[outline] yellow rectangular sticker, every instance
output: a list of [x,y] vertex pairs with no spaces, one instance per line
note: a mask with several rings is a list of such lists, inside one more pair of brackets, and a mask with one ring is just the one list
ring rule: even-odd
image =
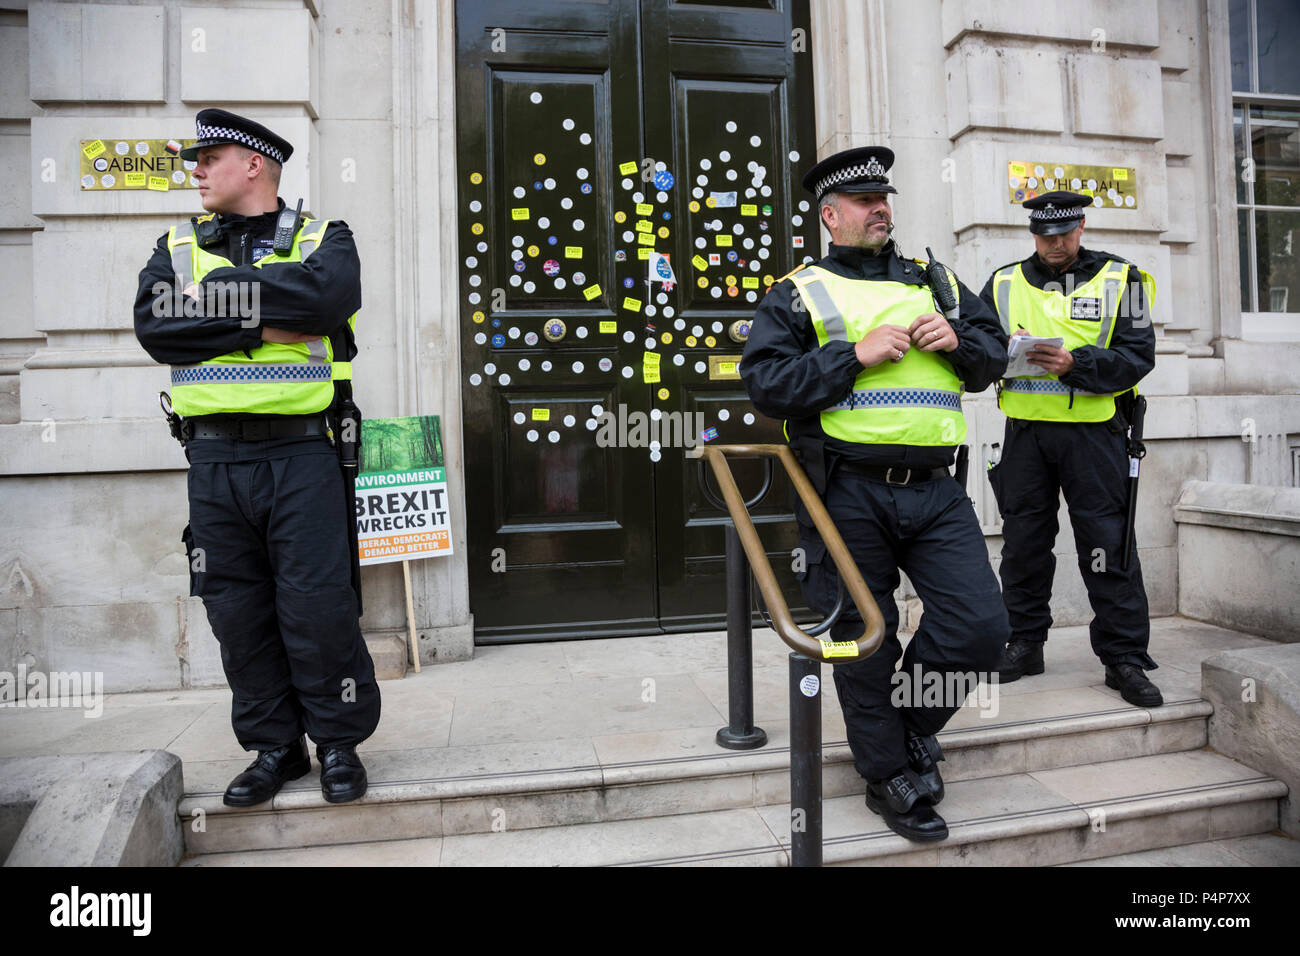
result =
[[536,421],[550,421],[550,410],[547,408],[532,408],[531,420]]
[[648,216],[653,214],[654,208],[653,204],[645,203],[639,203],[635,205],[635,211],[638,216]]
[[97,157],[106,150],[105,144],[100,140],[95,140],[83,145],[82,150],[88,159],[93,159]]
[[710,381],[723,380],[740,380],[738,366],[742,356],[734,355],[709,355],[708,377]]
[[525,207],[511,208],[511,216],[513,220],[526,220],[530,218],[529,208]]
[[1112,174],[1114,179],[1121,180],[1128,180],[1128,172],[1127,168],[1112,168]]
[[704,271],[708,268],[708,264],[704,258],[697,254],[692,257],[692,263],[697,270]]
[[586,300],[590,301],[595,299],[601,295],[601,290],[599,285],[595,284],[584,289],[583,294]]
[[147,174],[142,172],[129,172],[124,174],[124,180],[127,188],[144,188],[147,184]]
[[618,168],[621,175],[629,175],[635,173],[638,167],[636,161],[629,161],[621,164]]
[[652,384],[660,382],[660,354],[655,352],[645,352],[643,358],[643,382]]
[[733,239],[732,234],[722,233],[716,236],[716,245],[720,247],[728,247],[733,245]]
[[574,259],[578,259],[582,258],[582,247],[578,246],[565,246],[564,254],[565,258]]
[[822,649],[822,655],[824,659],[844,657],[859,657],[859,652],[856,642],[850,641],[836,642],[818,641]]
[[639,233],[637,241],[639,245],[653,246],[655,242],[655,237],[653,233]]
[[741,216],[757,216],[758,208],[756,204],[741,204],[740,209]]
[[746,289],[757,289],[759,286],[759,278],[756,276],[746,276],[742,278],[742,287]]
[[147,187],[149,190],[162,191],[169,191],[170,181],[167,176],[148,176]]
[[653,224],[647,220],[638,220],[635,224],[635,230],[638,232],[653,232]]
[[599,332],[603,334],[616,333],[618,330],[616,321],[612,320],[603,320],[599,322]]
[[637,249],[637,256],[639,260],[648,260],[651,253],[655,250],[643,246],[643,247]]
[[1011,163],[1010,168],[1011,174],[1016,176],[1023,177],[1026,175],[1026,167],[1024,163]]
[[622,309],[639,313],[642,304],[640,299],[630,297],[625,297],[622,302]]

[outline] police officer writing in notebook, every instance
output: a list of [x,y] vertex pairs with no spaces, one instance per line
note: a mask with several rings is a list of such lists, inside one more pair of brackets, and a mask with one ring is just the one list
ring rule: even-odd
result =
[[[900,657],[905,676],[987,672],[993,667],[1008,633],[1006,614],[973,506],[948,469],[965,435],[960,393],[984,389],[1003,374],[1006,336],[987,307],[945,270],[959,297],[951,318],[940,315],[921,262],[902,256],[890,237],[893,227],[887,173],[895,157],[883,146],[845,150],[820,162],[804,176],[803,185],[817,197],[821,219],[832,237],[828,255],[775,283],[757,310],[739,371],[752,402],[763,414],[786,420],[787,434],[881,609],[887,627],[883,645],[872,657],[834,666],[834,676],[856,769],[867,781],[866,804],[896,832],[914,841],[943,840],[949,831],[935,808],[945,793],[936,762],[943,759],[935,736],[964,701],[922,701],[921,687],[904,684],[899,707],[891,680]],[[837,600],[837,572],[806,511],[797,503],[801,547],[806,555],[803,591],[811,607],[825,614]],[[893,595],[903,570],[924,602],[924,616],[905,653],[897,637],[898,612]],[[854,640],[864,625],[851,603],[831,631],[834,640]]]
[[1064,339],[1062,346],[1038,345],[1028,355],[1036,373],[1003,381],[998,402],[1007,419],[1000,463],[988,471],[1003,519],[1004,543],[1000,573],[1012,634],[998,669],[1004,683],[1044,672],[1044,646],[1052,619],[1049,609],[1055,562],[1052,550],[1058,529],[1059,495],[1063,490],[1077,547],[1078,563],[1094,614],[1090,627],[1091,647],[1105,666],[1104,682],[1134,706],[1159,706],[1163,697],[1144,672],[1157,666],[1148,653],[1149,631],[1148,605],[1134,543],[1126,571],[1121,560],[1125,542],[1129,464],[1126,434],[1134,387],[1155,365],[1155,336],[1149,313],[1155,284],[1148,274],[1115,255],[1081,247],[1089,196],[1055,190],[1024,202],[1037,252],[1027,259],[995,270],[980,296],[1012,334]]
[[372,661],[359,630],[359,592],[349,535],[352,512],[334,442],[344,443],[352,417],[336,414],[349,406],[355,315],[361,304],[360,267],[352,233],[343,221],[302,219],[276,195],[282,165],[292,155],[292,145],[259,123],[223,110],[207,109],[197,116],[197,140],[181,157],[198,162],[192,173],[206,215],[176,224],[163,236],[142,272],[134,311],[136,336],[152,358],[171,367],[172,424],[187,453],[190,524],[185,535],[194,593],[202,597],[233,695],[232,722],[237,740],[257,757],[224,792],[227,806],[249,806],[267,801],[288,781],[310,772],[305,734],[315,742],[325,800],[342,803],[364,795],[367,776],[354,748],[373,733],[380,717],[380,699]]

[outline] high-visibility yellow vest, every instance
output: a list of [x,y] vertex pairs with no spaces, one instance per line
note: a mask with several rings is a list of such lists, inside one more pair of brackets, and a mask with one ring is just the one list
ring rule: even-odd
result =
[[[967,433],[961,406],[963,383],[941,352],[925,352],[912,347],[898,363],[887,361],[859,372],[849,398],[821,412],[819,421],[826,434],[845,441],[870,444],[893,444],[927,446],[960,445]],[[919,315],[937,311],[930,288],[891,281],[849,279],[817,266],[809,266],[789,276],[799,290],[795,306],[807,308],[820,345],[836,340],[856,342],[881,325],[888,324],[909,328]],[[957,279],[949,273],[955,287]]]
[[[183,417],[225,413],[300,415],[324,411],[334,399],[334,380],[351,379],[351,363],[334,361],[332,345],[326,337],[311,342],[282,344],[264,342],[249,353],[237,350],[194,365],[171,365],[171,398],[174,411]],[[199,247],[195,239],[193,222],[171,227],[167,238],[178,290],[200,281],[214,269],[233,266],[229,260]],[[297,234],[289,255],[268,254],[254,264],[258,269],[275,268],[278,264],[305,261],[318,247],[329,221],[307,219]],[[227,304],[238,300],[239,290],[232,289]],[[349,326],[355,330],[356,313],[349,318]]]
[[[1003,327],[1010,333],[1015,326],[1022,327],[1033,336],[1064,338],[1063,348],[1068,351],[1086,345],[1108,348],[1113,336],[1129,264],[1111,259],[1090,280],[1072,290],[1035,288],[1024,276],[1022,264],[1009,265],[995,273],[993,280],[994,301]],[[999,406],[1009,418],[1061,422],[1104,422],[1115,416],[1115,397],[1126,392],[1096,393],[1073,389],[1049,373],[1039,376],[1003,379],[999,395]],[[1156,289],[1153,277],[1139,269],[1145,293],[1148,316],[1154,303]]]

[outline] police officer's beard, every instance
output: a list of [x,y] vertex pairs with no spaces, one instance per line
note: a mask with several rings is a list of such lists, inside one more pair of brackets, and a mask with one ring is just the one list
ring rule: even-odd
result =
[[[878,253],[890,240],[895,225],[889,220],[877,220],[864,226],[855,238],[853,245]],[[873,228],[879,222],[885,222],[887,229],[883,235]]]

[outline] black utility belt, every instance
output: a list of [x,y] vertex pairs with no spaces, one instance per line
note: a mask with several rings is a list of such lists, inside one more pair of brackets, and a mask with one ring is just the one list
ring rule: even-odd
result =
[[892,467],[874,466],[846,460],[842,460],[836,464],[835,469],[896,485],[909,485],[951,476],[947,468],[919,469],[894,466]]
[[202,418],[193,418],[185,420],[182,426],[186,441],[193,440],[216,439],[243,441],[261,441],[290,438],[324,436],[328,434],[328,426],[323,412],[308,416],[211,420]]

